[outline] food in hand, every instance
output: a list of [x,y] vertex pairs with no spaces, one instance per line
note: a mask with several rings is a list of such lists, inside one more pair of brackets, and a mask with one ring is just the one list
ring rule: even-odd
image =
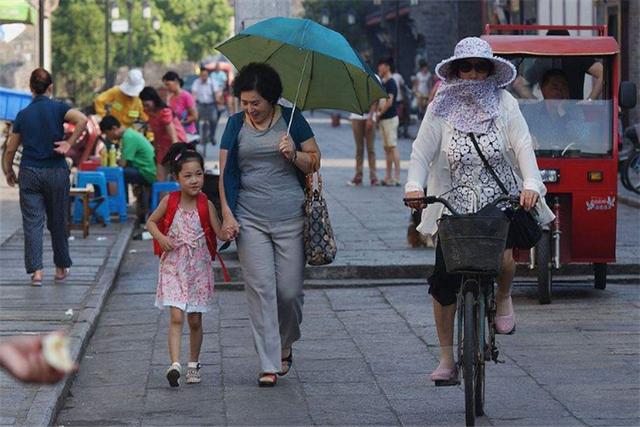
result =
[[75,366],[70,354],[69,345],[69,338],[63,335],[57,334],[49,334],[44,337],[42,341],[42,350],[44,358],[50,366],[58,370],[68,373],[73,371]]

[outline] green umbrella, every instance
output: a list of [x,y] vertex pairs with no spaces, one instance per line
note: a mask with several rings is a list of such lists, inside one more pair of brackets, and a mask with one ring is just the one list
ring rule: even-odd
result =
[[18,23],[31,24],[35,24],[37,14],[36,9],[25,0],[0,0],[0,24]]
[[279,73],[283,84],[283,96],[301,110],[325,108],[343,110],[361,114],[367,112],[373,102],[386,96],[386,92],[375,75],[342,35],[310,20],[304,19],[278,17],[265,20],[251,26],[240,33],[216,46],[230,61],[238,69],[252,62],[261,62],[269,64]]

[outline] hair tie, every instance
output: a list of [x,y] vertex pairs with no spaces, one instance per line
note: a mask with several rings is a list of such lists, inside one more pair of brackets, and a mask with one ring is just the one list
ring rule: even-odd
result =
[[175,156],[174,161],[174,162],[179,160],[181,158],[182,154],[183,153],[179,153]]

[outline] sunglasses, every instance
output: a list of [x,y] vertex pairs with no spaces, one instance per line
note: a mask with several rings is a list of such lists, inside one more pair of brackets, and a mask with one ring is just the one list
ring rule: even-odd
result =
[[484,74],[488,74],[491,70],[492,66],[488,61],[480,61],[475,63],[471,63],[470,61],[463,60],[457,62],[457,67],[460,72],[469,73],[473,68],[478,73]]

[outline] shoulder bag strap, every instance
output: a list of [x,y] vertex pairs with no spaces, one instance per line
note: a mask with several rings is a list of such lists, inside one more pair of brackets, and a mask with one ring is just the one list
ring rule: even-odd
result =
[[473,133],[467,133],[471,139],[474,146],[478,154],[485,166],[491,174],[494,179],[497,183],[503,193],[508,196],[509,193],[503,183],[499,178],[490,164],[486,158],[482,153],[479,146]]

